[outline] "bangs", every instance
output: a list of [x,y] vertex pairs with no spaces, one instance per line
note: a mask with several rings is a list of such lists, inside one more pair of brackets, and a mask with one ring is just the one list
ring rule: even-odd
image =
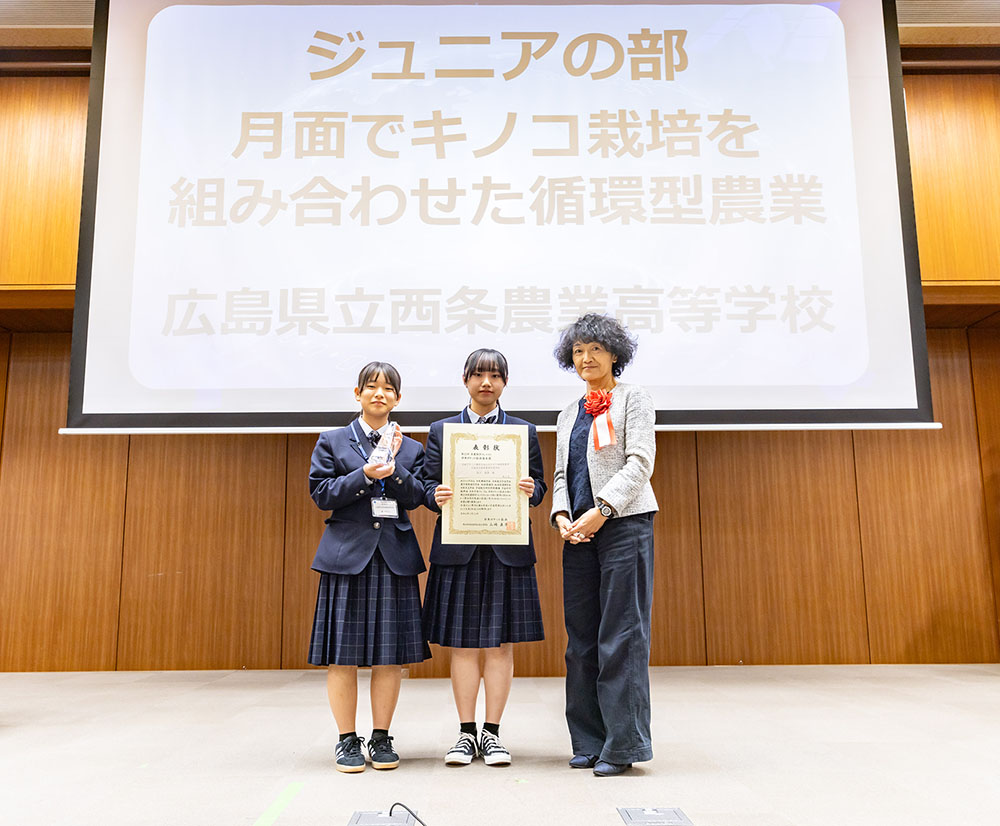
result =
[[508,377],[508,364],[504,355],[498,351],[484,348],[473,352],[467,359],[462,376],[467,381],[474,372],[497,372],[501,377],[506,384]]
[[359,374],[357,387],[362,390],[368,382],[377,381],[380,377],[395,390],[397,396],[401,394],[401,379],[398,370],[391,364],[384,362],[371,362],[362,368]]

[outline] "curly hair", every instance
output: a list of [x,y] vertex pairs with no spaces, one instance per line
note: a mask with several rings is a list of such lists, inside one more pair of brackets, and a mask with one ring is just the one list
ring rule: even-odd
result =
[[612,373],[616,378],[620,376],[627,365],[633,360],[638,344],[637,338],[630,333],[619,321],[609,315],[589,313],[582,316],[561,332],[558,343],[553,352],[560,367],[567,370],[574,370],[573,349],[575,344],[597,342],[616,358],[612,365]]

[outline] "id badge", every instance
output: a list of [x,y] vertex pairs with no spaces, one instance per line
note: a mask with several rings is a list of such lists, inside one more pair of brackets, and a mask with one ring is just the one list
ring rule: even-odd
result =
[[372,516],[376,517],[397,519],[399,515],[398,512],[398,503],[395,499],[384,497],[372,497],[371,502]]

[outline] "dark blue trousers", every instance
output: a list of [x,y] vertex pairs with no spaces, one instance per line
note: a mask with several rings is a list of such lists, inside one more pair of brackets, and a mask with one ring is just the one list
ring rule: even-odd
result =
[[653,513],[608,520],[589,543],[563,545],[564,612],[568,637],[566,656],[566,715],[574,754],[594,754],[606,761],[621,764],[651,760],[649,671],[650,630],[653,578]]

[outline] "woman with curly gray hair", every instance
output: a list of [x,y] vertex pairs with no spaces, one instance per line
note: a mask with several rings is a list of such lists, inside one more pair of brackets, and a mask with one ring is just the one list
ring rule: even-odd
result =
[[587,386],[583,397],[570,403],[558,417],[551,521],[563,538],[563,587],[567,643],[566,713],[573,753],[571,768],[592,768],[596,776],[623,774],[635,762],[651,760],[649,677],[648,672],[653,574],[653,517],[658,508],[650,483],[655,455],[655,411],[650,394],[642,387],[617,381],[638,347],[636,340],[614,317],[587,313],[562,332],[554,354],[561,368],[574,369]]

